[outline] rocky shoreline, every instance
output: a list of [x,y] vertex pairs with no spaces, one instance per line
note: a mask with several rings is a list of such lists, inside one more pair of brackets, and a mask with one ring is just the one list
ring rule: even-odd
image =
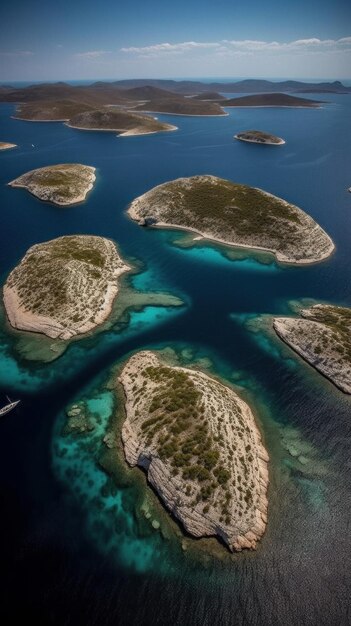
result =
[[351,311],[345,308],[319,304],[301,310],[301,318],[291,317],[278,317],[273,319],[273,327],[279,338],[283,341],[308,363],[328,379],[337,387],[347,394],[351,394],[351,351],[350,347],[351,325]]
[[[200,371],[177,367],[168,367],[152,352],[146,351],[132,355],[118,378],[124,389],[126,418],[122,430],[122,439],[126,460],[132,466],[139,466],[146,471],[148,480],[166,507],[182,524],[186,531],[194,537],[218,536],[233,551],[239,551],[245,548],[254,549],[265,531],[267,520],[268,455],[262,443],[260,434],[249,406],[231,389]],[[180,434],[176,434],[180,427],[179,421],[186,419],[180,409],[174,413],[176,421],[169,426],[164,421],[165,406],[157,412],[159,394],[164,392],[164,403],[173,393],[177,407],[180,399],[192,394],[197,400],[189,410],[193,412],[190,423],[184,424]],[[172,445],[180,447],[172,458]],[[203,415],[197,427],[196,418],[199,412]],[[204,442],[204,450],[200,451],[202,438]]]
[[59,165],[49,166],[32,170],[9,182],[8,185],[15,188],[25,188],[33,195],[43,201],[52,203],[61,206],[68,206],[83,202],[89,192],[93,187],[96,177],[95,172],[97,168],[79,164],[61,164]]
[[[321,227],[304,211],[282,199],[260,189],[237,184],[209,175],[203,175],[189,178],[182,178],[159,185],[132,201],[127,210],[130,217],[142,226],[176,229],[195,233],[207,240],[228,246],[260,250],[273,253],[279,262],[287,264],[305,265],[319,262],[329,257],[335,249],[333,241]],[[260,203],[265,207],[260,217],[261,221],[257,231],[257,213],[247,201],[251,194],[256,205]],[[238,220],[232,219],[232,223],[228,223],[228,215],[238,210],[245,232],[241,232]],[[203,211],[205,194],[208,198],[213,196],[213,200],[208,200],[207,214]],[[249,228],[250,212],[252,212],[253,229]],[[241,200],[236,200],[236,193]],[[218,203],[219,210],[213,203]],[[202,223],[201,229],[196,225]],[[224,200],[220,197],[223,192]]]
[[12,327],[18,330],[40,333],[52,338],[66,340],[78,335],[87,333],[105,321],[110,315],[114,301],[118,293],[118,277],[130,270],[129,266],[121,259],[113,242],[101,237],[80,235],[63,237],[31,247],[20,263],[9,275],[3,289],[3,298],[7,316]]

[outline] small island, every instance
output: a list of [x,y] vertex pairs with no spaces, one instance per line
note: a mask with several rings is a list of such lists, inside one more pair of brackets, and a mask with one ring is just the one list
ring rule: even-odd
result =
[[27,189],[30,193],[43,201],[50,202],[60,206],[67,206],[79,203],[84,201],[88,193],[92,189],[96,178],[94,167],[78,164],[59,164],[36,169],[28,172],[7,184],[12,187],[18,187]]
[[161,132],[178,130],[176,126],[161,122],[149,116],[110,107],[105,109],[82,112],[70,119],[66,125],[72,128],[83,130],[115,132],[121,136],[143,135]]
[[139,466],[146,471],[148,480],[166,507],[181,523],[187,532],[194,537],[218,536],[232,551],[239,551],[244,548],[253,549],[265,531],[267,520],[268,455],[262,443],[260,434],[249,406],[230,388],[198,370],[167,366],[154,352],[144,351],[133,355],[125,365],[119,379],[123,386],[125,397],[125,419],[122,430],[122,439],[126,460],[132,466]]
[[189,230],[208,240],[231,246],[265,250],[274,253],[279,262],[295,264],[306,264],[318,262],[330,256],[334,249],[333,241],[313,219],[298,207],[262,190],[208,175],[187,178],[182,178],[157,186],[133,201],[128,209],[128,215],[142,226],[151,226]]
[[227,100],[221,105],[227,107],[287,107],[310,108],[319,108],[323,102],[315,100],[294,96],[284,93],[260,93],[258,94],[250,95],[233,98]]
[[331,381],[345,393],[351,394],[351,309],[327,304],[318,304],[301,310],[301,318],[291,317],[278,317],[273,319],[273,328],[279,337],[306,361]]
[[10,143],[6,142],[0,142],[0,151],[3,150],[13,149],[13,148],[17,147],[17,144]]
[[234,138],[244,142],[260,144],[261,145],[281,145],[285,144],[285,140],[281,138],[271,134],[262,131],[256,130],[248,130],[237,133]]
[[3,289],[3,298],[6,311],[11,326],[16,329],[44,334],[52,338],[69,339],[74,336],[88,332],[105,321],[111,313],[113,303],[118,292],[118,277],[131,269],[121,258],[114,243],[106,238],[96,236],[78,235],[66,236],[35,245],[29,249],[19,264],[10,272]]

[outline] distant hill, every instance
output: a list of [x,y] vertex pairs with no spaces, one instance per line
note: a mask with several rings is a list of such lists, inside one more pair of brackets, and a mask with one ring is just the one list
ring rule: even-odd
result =
[[68,100],[59,100],[55,101],[47,100],[46,101],[32,102],[25,103],[18,106],[14,118],[31,121],[65,121],[78,114],[93,109],[90,105],[79,102]]
[[224,101],[226,98],[219,93],[217,92],[212,91],[208,92],[203,92],[194,96],[193,97],[194,100],[213,101]]
[[178,98],[172,97],[170,98],[166,98],[154,99],[143,104],[137,107],[137,110],[180,115],[192,115],[199,116],[204,115],[213,116],[226,114],[219,104],[213,102],[196,100],[189,98]]
[[258,94],[228,99],[222,105],[226,107],[258,107],[262,106],[271,107],[303,107],[314,108],[319,106],[323,102],[294,96],[282,93],[268,93],[266,94]]

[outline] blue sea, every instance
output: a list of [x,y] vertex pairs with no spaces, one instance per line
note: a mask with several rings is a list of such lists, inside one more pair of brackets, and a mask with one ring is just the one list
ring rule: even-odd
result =
[[[325,104],[319,109],[229,109],[227,117],[201,118],[163,115],[158,118],[177,126],[179,131],[141,137],[117,137],[112,133],[79,132],[60,123],[32,123],[12,119],[14,105],[0,104],[0,140],[19,144],[17,149],[0,153],[0,273],[2,282],[31,245],[67,234],[95,234],[115,239],[123,256],[139,270],[128,279],[131,290],[174,294],[184,302],[182,307],[156,306],[132,307],[124,323],[71,344],[63,355],[50,363],[26,360],[23,345],[30,351],[30,338],[21,338],[22,352],[1,311],[0,338],[0,403],[5,405],[6,395],[23,400],[17,409],[0,420],[0,469],[2,581],[0,611],[5,626],[34,618],[37,624],[101,626],[148,625],[345,625],[350,623],[351,538],[350,533],[351,488],[350,479],[351,400],[277,340],[270,330],[270,315],[291,313],[297,303],[315,301],[350,306],[351,180],[351,95],[319,94]],[[156,498],[139,469],[128,470],[118,447],[109,452],[102,440],[112,427],[118,430],[118,402],[111,386],[120,365],[132,352],[147,348],[163,350],[186,365],[196,364],[234,386],[252,406],[270,456],[268,528],[256,552],[231,555],[215,540],[197,541],[185,536]],[[295,204],[314,217],[336,242],[336,252],[325,262],[307,267],[282,267],[271,256],[231,250],[192,240],[178,231],[143,229],[128,219],[125,208],[137,196],[166,180],[198,174],[211,174],[264,189]],[[97,167],[97,183],[84,203],[65,209],[41,202],[21,189],[8,188],[7,183],[30,169],[65,162],[77,162]],[[84,399],[93,417],[94,431],[80,435],[64,434],[65,407]],[[235,133],[255,127],[285,138],[286,144],[280,147],[255,146],[233,140]]]

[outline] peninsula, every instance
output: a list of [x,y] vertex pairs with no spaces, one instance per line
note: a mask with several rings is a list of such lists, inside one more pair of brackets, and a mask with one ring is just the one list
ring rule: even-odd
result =
[[319,304],[300,310],[302,318],[286,317],[278,317],[273,319],[273,328],[279,337],[306,361],[331,381],[345,393],[351,394],[351,309],[347,308],[324,304]]
[[13,148],[17,147],[17,144],[10,143],[6,142],[0,142],[0,151],[3,150],[13,149]]
[[24,188],[41,200],[62,206],[66,206],[78,203],[84,201],[88,193],[92,189],[96,178],[94,167],[78,164],[60,164],[36,169],[28,172],[8,183],[10,186]]
[[220,103],[225,107],[282,107],[315,108],[319,108],[322,103],[321,101],[314,100],[290,95],[283,93],[259,93],[261,94],[250,95],[228,99]]
[[281,145],[285,144],[285,140],[281,138],[271,134],[262,131],[256,130],[249,130],[247,131],[242,131],[233,136],[234,138],[246,142],[250,143],[254,143],[264,145]]
[[177,228],[194,232],[206,239],[230,246],[245,247],[264,250],[274,253],[278,261],[283,263],[308,264],[320,261],[328,257],[334,251],[334,245],[331,239],[326,233],[312,218],[299,208],[278,197],[259,189],[236,183],[209,175],[203,175],[186,178],[181,178],[159,185],[133,201],[128,209],[128,215],[142,226],[154,226],[168,228]]
[[78,114],[70,119],[66,125],[72,128],[84,130],[115,132],[121,136],[153,134],[158,132],[173,131],[177,130],[176,126],[161,122],[149,116],[110,107],[99,110],[86,111]]
[[218,536],[232,551],[239,551],[245,548],[253,549],[264,533],[267,521],[268,454],[262,444],[261,437],[250,408],[231,388],[197,370],[166,366],[153,352],[145,351],[133,355],[124,367],[119,379],[123,386],[125,397],[125,419],[122,430],[122,438],[126,460],[132,466],[139,466],[146,471],[148,480],[164,504],[181,523],[187,532],[196,537]]
[[19,264],[10,272],[3,289],[3,298],[6,311],[11,326],[16,329],[44,334],[52,338],[69,339],[76,335],[86,333],[105,321],[111,313],[113,303],[118,292],[118,277],[131,269],[121,258],[113,242],[103,237],[82,235],[76,236],[66,236],[35,245],[29,249]]

